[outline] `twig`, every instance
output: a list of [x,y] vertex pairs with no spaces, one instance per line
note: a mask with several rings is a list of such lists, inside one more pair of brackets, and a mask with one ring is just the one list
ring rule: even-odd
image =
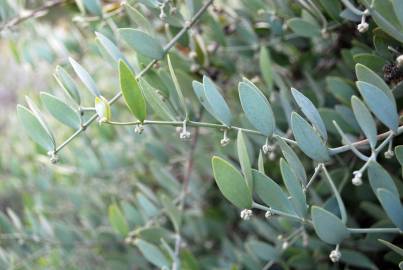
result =
[[[208,8],[212,4],[213,0],[208,0],[192,18],[190,21],[186,22],[185,26],[180,30],[170,42],[164,46],[164,54],[168,53],[168,52],[185,33],[191,28],[204,13]],[[56,154],[58,152],[63,148],[70,142],[76,138],[82,132],[97,118],[97,114],[93,114],[87,122],[83,124],[81,128],[74,133],[65,141],[55,149],[54,153]],[[136,75],[136,79],[140,78],[153,67],[154,64],[158,62],[158,60],[154,59],[141,71]],[[110,105],[114,103],[122,96],[122,92],[120,91],[108,102]]]
[[15,17],[7,22],[1,26],[0,27],[0,32],[4,30],[5,29],[15,26],[23,22],[28,19],[42,16],[50,9],[56,7],[60,5],[68,2],[70,0],[52,0],[54,1],[49,1],[47,2],[42,6],[35,9],[28,11],[23,12],[25,13],[19,15],[19,16]]

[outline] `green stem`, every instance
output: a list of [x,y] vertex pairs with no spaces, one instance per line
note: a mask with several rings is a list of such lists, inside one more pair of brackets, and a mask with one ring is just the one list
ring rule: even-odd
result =
[[[199,10],[192,18],[191,20],[187,22],[185,26],[177,33],[173,39],[164,46],[164,54],[168,53],[168,52],[185,33],[189,30],[204,13],[207,9],[213,2],[213,0],[208,0]],[[74,139],[92,123],[97,118],[97,114],[93,114],[88,121],[83,124],[81,128],[74,133],[65,141],[55,149],[54,153],[56,154],[58,152]],[[154,64],[158,62],[158,60],[154,59],[141,71],[136,75],[136,80],[143,76],[146,72],[150,70]],[[109,102],[109,104],[112,104],[118,100],[122,95],[121,91],[115,95]]]
[[337,188],[334,183],[324,164],[322,162],[322,166],[321,166],[326,178],[328,181],[335,196],[338,203],[339,209],[340,209],[341,219],[344,224],[346,224],[347,220],[347,216],[345,207],[339,192],[338,192]]
[[398,228],[347,228],[350,233],[357,234],[377,233],[395,233],[402,234],[403,232]]
[[285,212],[271,208],[265,206],[257,203],[255,202],[252,203],[252,208],[260,209],[261,210],[268,211],[272,212],[272,213],[277,215],[286,217],[298,220],[301,222],[305,223],[306,221],[303,219],[295,215],[291,214],[289,214]]

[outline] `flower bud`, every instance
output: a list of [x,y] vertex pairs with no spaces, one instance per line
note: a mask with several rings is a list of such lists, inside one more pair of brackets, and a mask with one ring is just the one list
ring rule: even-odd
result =
[[140,124],[139,124],[135,126],[134,131],[136,134],[142,134],[142,133],[144,130],[144,126]]
[[266,211],[265,216],[266,219],[271,218],[269,217],[273,216],[273,214],[271,210],[267,210],[269,211]]
[[341,254],[339,250],[337,249],[333,250],[332,250],[329,255],[330,260],[334,263],[339,261],[341,257]]
[[223,146],[224,147],[229,144],[230,140],[230,139],[226,137],[222,139],[221,139],[220,143],[222,147]]
[[360,33],[364,33],[368,30],[369,26],[368,23],[364,22],[361,22],[361,23],[357,25],[357,29]]
[[250,219],[253,214],[252,210],[248,209],[245,209],[241,211],[240,215],[241,219],[246,220],[250,220]]
[[391,150],[389,150],[384,153],[384,157],[387,159],[391,159],[394,155],[394,152]]
[[400,55],[396,58],[396,62],[398,67],[402,67],[403,65],[403,54],[401,55]]

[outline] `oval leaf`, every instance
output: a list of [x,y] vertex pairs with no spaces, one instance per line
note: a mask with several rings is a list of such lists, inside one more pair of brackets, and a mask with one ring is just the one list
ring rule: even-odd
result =
[[102,34],[98,32],[95,32],[97,39],[100,44],[107,54],[116,62],[120,61],[118,60],[123,60],[127,65],[128,63],[127,61],[116,45],[108,38]]
[[368,174],[369,180],[371,187],[375,194],[377,189],[382,188],[389,190],[392,193],[396,196],[399,197],[399,193],[397,188],[393,180],[386,170],[378,163],[375,161],[370,161],[369,165],[368,166]]
[[214,176],[216,182],[220,190],[226,199],[236,206],[241,209],[246,209],[251,208],[252,204],[252,199],[250,191],[248,186],[242,175],[240,173],[234,166],[220,157],[214,156],[212,159],[212,164]]
[[19,120],[27,133],[32,140],[41,146],[48,151],[54,150],[55,146],[54,142],[51,135],[49,134],[47,130],[37,118],[30,110],[25,107],[21,105],[17,105],[17,115]]
[[204,90],[203,84],[197,81],[192,81],[192,86],[195,94],[199,101],[208,112],[213,116],[214,114],[214,112],[207,100],[205,95]]
[[326,127],[318,111],[312,102],[299,91],[293,88],[292,87],[291,92],[296,102],[305,116],[306,116],[313,126],[319,133],[325,142],[326,140],[327,142],[327,134]]
[[271,137],[274,132],[275,128],[275,121],[273,112],[269,103],[265,96],[261,93],[259,89],[251,83],[240,82],[238,87],[241,104],[247,118],[252,125],[263,134],[268,137]]
[[252,174],[251,161],[250,161],[247,147],[246,143],[245,138],[241,130],[238,131],[237,142],[237,150],[242,172],[244,176],[247,181],[248,186],[252,194],[253,186],[253,181]]
[[308,21],[300,18],[293,18],[289,20],[288,19],[287,24],[291,29],[295,33],[300,36],[309,38],[317,36],[321,35],[320,34],[320,28],[319,26]]
[[338,217],[322,208],[317,206],[313,206],[311,211],[312,219],[315,231],[319,238],[324,241],[330,244],[338,244],[342,242],[345,238],[349,237],[350,234],[346,227],[343,223]]
[[154,265],[161,268],[166,268],[170,265],[168,260],[164,254],[162,253],[158,247],[152,244],[141,239],[137,239],[135,242],[136,245],[139,249],[141,253],[147,260],[148,261]]
[[188,112],[184,96],[183,95],[182,91],[177,78],[174,71],[171,62],[169,54],[167,57],[168,65],[171,77],[175,87],[176,91],[177,94],[183,110],[185,114],[185,118],[187,121],[188,117]]
[[141,89],[133,73],[126,63],[120,60],[119,65],[119,70],[120,86],[123,96],[128,107],[133,114],[139,121],[143,122],[145,119],[147,114],[146,103]]
[[387,94],[389,98],[394,99],[393,96],[392,92],[389,87],[385,82],[379,75],[369,68],[364,65],[360,64],[356,64],[355,69],[356,74],[357,78],[358,81],[362,81],[373,85],[377,87],[383,91]]
[[377,196],[383,208],[385,209],[386,213],[393,223],[402,231],[403,231],[403,208],[399,198],[393,193],[388,190],[383,188],[379,188],[378,190],[377,188]]
[[294,173],[291,169],[287,162],[283,159],[281,159],[280,162],[280,167],[283,180],[291,197],[291,201],[294,207],[294,208],[300,217],[305,217],[307,213],[306,197],[304,192],[303,191],[301,184],[297,179]]
[[294,151],[281,137],[277,137],[279,146],[280,146],[282,153],[284,157],[287,161],[289,165],[296,175],[298,179],[301,183],[306,184],[307,180],[307,176],[305,170],[305,169],[297,155]]
[[108,209],[108,213],[109,221],[114,230],[118,233],[123,236],[127,236],[129,229],[126,220],[119,208],[116,204],[111,204]]
[[81,121],[79,116],[76,111],[75,111],[62,100],[50,94],[42,92],[40,95],[42,101],[49,112],[54,117],[59,121],[70,127],[75,129],[79,129],[81,125]]
[[99,97],[101,95],[94,81],[88,72],[78,63],[72,58],[69,58],[69,60],[75,72],[82,82],[86,87],[95,97]]
[[164,54],[164,51],[158,40],[157,40],[141,30],[129,28],[123,28],[119,29],[119,33],[129,46],[130,46],[134,49],[139,53],[150,58],[159,60],[163,58]]
[[308,123],[308,122],[299,115],[293,111],[291,118],[292,126],[293,133],[298,145],[303,152],[308,156],[313,159],[317,161],[325,161],[329,159],[329,155],[327,147],[323,143],[320,137],[315,131]]
[[81,101],[81,98],[79,92],[75,83],[71,77],[61,66],[57,66],[54,75],[55,78],[59,84],[65,92],[72,100],[76,102],[77,105],[80,105]]
[[216,119],[222,123],[227,126],[230,126],[231,124],[232,119],[232,115],[227,103],[223,97],[220,93],[217,87],[211,79],[204,75],[203,79],[203,83],[204,93],[207,101],[210,105],[210,106],[213,111],[213,115]]
[[256,170],[252,170],[253,177],[254,181],[254,188],[260,199],[268,206],[276,210],[277,210],[292,214],[296,214],[290,202],[280,186],[269,177]]
[[399,118],[398,117],[397,109],[395,100],[392,101],[385,93],[385,92],[381,90],[377,87],[371,84],[364,82],[358,81],[356,83],[359,90],[365,101],[368,106],[378,119],[394,132],[396,132],[398,127]]
[[352,107],[354,114],[355,117],[360,127],[369,141],[371,148],[374,149],[377,143],[377,131],[376,124],[370,112],[367,108],[365,104],[357,97],[353,96],[351,100]]

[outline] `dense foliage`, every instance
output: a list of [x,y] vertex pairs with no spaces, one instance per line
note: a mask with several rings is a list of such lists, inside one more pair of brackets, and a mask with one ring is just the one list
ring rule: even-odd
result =
[[1,93],[6,93],[1,121],[0,246],[0,269],[356,269],[402,269],[403,193],[402,101],[403,97],[403,0],[397,0],[140,0],[136,1],[78,0],[0,1],[0,22],[2,57],[8,60],[1,63]]

